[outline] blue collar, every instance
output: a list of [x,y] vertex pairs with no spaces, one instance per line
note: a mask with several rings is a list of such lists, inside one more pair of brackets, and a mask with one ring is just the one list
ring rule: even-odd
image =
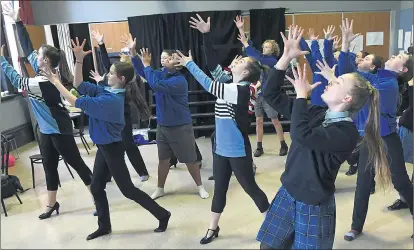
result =
[[346,112],[339,112],[327,110],[325,115],[325,119],[323,123],[322,122],[322,126],[326,127],[328,124],[343,121],[347,121],[352,122],[352,120],[349,115],[349,112],[345,111]]
[[109,92],[116,94],[120,94],[123,93],[121,94],[125,93],[125,89],[114,89],[110,87],[105,87],[105,91],[106,90]]

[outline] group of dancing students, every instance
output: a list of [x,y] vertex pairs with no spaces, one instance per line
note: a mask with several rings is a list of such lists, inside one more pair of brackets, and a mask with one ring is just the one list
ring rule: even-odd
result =
[[[361,234],[367,213],[371,184],[376,176],[379,186],[385,189],[391,182],[404,200],[412,215],[413,188],[405,167],[405,161],[413,161],[404,157],[403,145],[412,144],[412,86],[413,64],[412,57],[406,54],[393,55],[382,68],[375,63],[376,54],[357,59],[350,51],[350,43],[360,34],[353,34],[353,21],[343,20],[341,25],[342,39],[341,50],[334,54],[334,47],[339,41],[333,35],[334,27],[330,26],[325,32],[324,58],[317,47],[317,37],[313,35],[310,50],[302,37],[303,31],[300,27],[290,26],[287,36],[281,33],[285,49],[279,59],[275,59],[277,49],[273,40],[263,43],[263,53],[255,51],[243,32],[243,20],[238,16],[235,22],[240,31],[240,38],[249,56],[235,58],[227,71],[218,63],[210,27],[210,17],[205,21],[198,15],[189,20],[191,27],[203,33],[206,61],[213,80],[203,72],[192,59],[191,54],[185,55],[179,51],[164,50],[161,56],[162,70],[151,69],[151,55],[147,48],[136,52],[135,39],[126,36],[124,40],[130,50],[130,55],[108,67],[110,71],[103,78],[92,72],[99,85],[84,80],[82,74],[83,58],[92,51],[84,51],[85,42],[72,41],[72,49],[76,58],[73,84],[80,96],[73,95],[63,84],[66,79],[58,69],[63,52],[49,45],[42,45],[38,51],[34,50],[27,32],[15,10],[6,5],[2,11],[16,21],[17,31],[24,52],[38,75],[33,78],[21,77],[1,54],[1,67],[14,86],[26,90],[40,130],[40,149],[44,159],[48,196],[48,208],[38,218],[45,219],[60,208],[56,198],[59,181],[57,171],[59,154],[75,169],[92,195],[98,219],[98,229],[86,238],[90,240],[111,233],[109,207],[105,189],[111,175],[124,196],[138,203],[156,217],[160,223],[154,232],[166,231],[171,214],[154,200],[164,195],[164,186],[170,167],[170,159],[174,157],[186,165],[197,186],[201,199],[210,197],[201,182],[200,167],[188,104],[188,84],[180,69],[186,68],[206,90],[217,97],[215,108],[216,129],[212,139],[213,156],[214,192],[211,209],[211,221],[206,234],[201,240],[200,244],[208,244],[219,235],[219,220],[226,204],[226,196],[232,172],[265,218],[257,236],[261,249],[300,248],[333,248],[336,218],[335,195],[335,180],[340,167],[350,156],[355,149],[359,150],[357,183],[351,230],[344,238],[351,241]],[[278,113],[291,120],[291,143],[284,172],[281,178],[282,185],[271,203],[256,183],[252,169],[253,160],[249,138],[251,107],[256,101],[268,115]],[[132,134],[130,104],[137,106],[141,113],[149,115],[148,108],[139,93],[138,84],[147,83],[155,93],[157,115],[158,185],[151,197],[133,185],[124,157],[125,150],[132,163],[144,182],[149,176],[138,150],[130,146]],[[81,157],[72,134],[72,124],[67,111],[62,103],[61,96],[72,105],[83,110],[89,117],[89,134],[98,148],[92,173]],[[410,107],[397,122],[398,80],[409,82]],[[292,76],[287,76],[286,72],[292,60],[305,55],[314,73],[312,85],[307,82],[305,65],[291,68]],[[285,76],[296,90],[296,98],[289,97],[282,88]],[[95,31],[93,35],[103,46],[103,36]],[[287,147],[281,136],[281,155]],[[260,137],[256,152],[263,153]],[[310,93],[315,104],[309,105],[307,99]],[[276,128],[280,125],[274,115],[273,120]],[[264,113],[258,110],[258,119],[262,119]],[[256,96],[262,88],[262,97]],[[127,153],[131,149],[138,153]]]

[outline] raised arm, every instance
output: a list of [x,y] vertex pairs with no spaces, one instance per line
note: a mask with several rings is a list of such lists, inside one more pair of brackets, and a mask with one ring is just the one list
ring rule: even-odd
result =
[[110,66],[110,62],[109,58],[104,41],[104,34],[102,34],[98,31],[92,30],[91,32],[91,36],[97,41],[100,51],[100,57],[103,64],[105,68],[107,74],[108,71],[109,73]]
[[353,40],[361,34],[357,33],[359,34],[353,34],[353,20],[349,21],[347,17],[345,20],[342,20],[341,30],[342,32],[342,45],[341,52],[338,59],[338,71],[339,75],[342,75],[348,73],[354,72],[357,70],[355,66],[355,58],[351,59],[350,56],[351,56],[349,51],[350,45]]
[[74,79],[73,84],[75,88],[78,88],[81,83],[83,82],[83,75],[82,71],[83,61],[84,57],[92,52],[91,50],[87,51],[83,51],[86,42],[85,38],[81,45],[77,37],[76,38],[76,44],[72,39],[72,47],[73,45],[72,51],[74,52],[76,60],[74,74]]
[[324,49],[323,47],[324,54],[324,58],[330,67],[332,67],[337,63],[334,57],[334,48],[339,42],[338,38],[337,36],[333,36],[333,32],[335,31],[335,26],[331,25],[329,25],[327,29],[323,29],[325,37],[324,42]]
[[20,10],[14,10],[14,9],[10,3],[4,3],[6,4],[2,4],[3,12],[3,14],[10,17],[15,23],[18,36],[22,49],[24,53],[31,65],[35,72],[38,73],[39,69],[37,63],[37,59],[38,53],[35,49],[34,51],[33,45],[30,39],[30,37],[23,23],[20,18],[19,11]]

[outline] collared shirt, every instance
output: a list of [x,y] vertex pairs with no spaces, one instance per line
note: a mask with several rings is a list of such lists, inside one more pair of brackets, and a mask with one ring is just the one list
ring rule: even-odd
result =
[[333,111],[327,110],[325,115],[325,119],[323,123],[322,124],[323,127],[326,127],[328,124],[341,121],[347,121],[351,122],[353,121],[350,117],[348,112],[347,111],[343,112]]

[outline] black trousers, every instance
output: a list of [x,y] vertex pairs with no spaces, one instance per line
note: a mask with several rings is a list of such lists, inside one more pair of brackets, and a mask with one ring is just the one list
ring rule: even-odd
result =
[[234,172],[236,178],[246,193],[252,198],[256,205],[262,213],[268,209],[270,204],[265,194],[256,183],[252,169],[252,159],[250,142],[247,136],[245,139],[246,151],[246,157],[231,158],[218,155],[214,153],[213,158],[213,174],[215,179],[214,192],[211,211],[217,213],[222,213],[226,204],[226,196],[232,172]]
[[54,191],[58,190],[59,179],[58,170],[59,156],[61,155],[64,160],[76,171],[84,183],[86,185],[90,185],[92,173],[88,166],[86,165],[81,156],[73,135],[51,134],[47,134],[39,133],[40,137],[40,143],[39,145],[41,153],[43,157],[43,165],[46,177],[47,191]]
[[111,228],[108,202],[105,190],[107,181],[108,174],[111,173],[117,185],[124,196],[129,199],[133,200],[147,210],[159,220],[160,220],[168,216],[168,211],[160,206],[148,195],[133,185],[129,172],[125,163],[124,154],[124,146],[121,141],[105,145],[97,145],[98,149],[95,160],[91,187],[91,191],[93,195],[98,215],[98,224],[100,229],[107,229]]
[[[197,158],[197,162],[201,162],[202,160],[202,156],[200,151],[196,142],[195,143]],[[174,165],[178,163],[178,161],[175,155],[173,155],[170,159],[170,165]]]
[[[368,150],[365,144],[361,146],[358,167],[357,185],[355,193],[352,223],[352,230],[362,232],[368,209],[370,194],[370,190],[372,183],[374,174],[372,165],[368,163]],[[388,152],[387,157],[391,174],[393,186],[406,200],[409,205],[411,214],[413,214],[413,187],[406,170],[403,154],[402,145],[400,139],[396,133],[392,133],[392,134],[382,137],[386,144]]]
[[[148,172],[144,161],[137,145],[136,146],[133,140],[132,126],[132,123],[126,122],[124,129],[122,131],[122,142],[125,148],[126,153],[133,167],[138,174],[140,176],[144,176],[148,175]],[[112,176],[110,173],[108,176],[108,182],[111,178]]]

